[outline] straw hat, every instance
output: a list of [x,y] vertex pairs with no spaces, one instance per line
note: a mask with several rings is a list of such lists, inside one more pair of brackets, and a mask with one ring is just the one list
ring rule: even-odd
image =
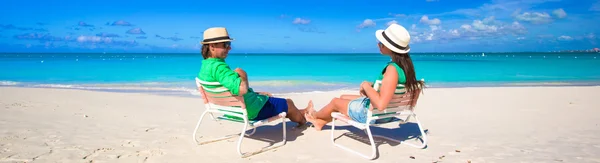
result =
[[203,34],[203,42],[202,40],[201,44],[206,44],[217,43],[233,41],[233,39],[229,37],[229,35],[225,27],[213,27],[205,30]]
[[410,35],[408,31],[402,26],[397,24],[391,24],[389,27],[384,30],[377,30],[375,34],[376,38],[389,49],[397,53],[408,53],[410,50],[409,41],[410,43]]

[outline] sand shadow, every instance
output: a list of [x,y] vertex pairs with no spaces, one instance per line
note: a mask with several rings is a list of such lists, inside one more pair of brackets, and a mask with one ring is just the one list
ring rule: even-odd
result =
[[[250,139],[257,140],[261,142],[265,142],[269,144],[260,148],[249,151],[247,151],[242,154],[242,158],[245,158],[268,151],[277,148],[285,146],[283,142],[283,123],[279,122],[279,123],[272,122],[274,123],[266,124],[256,127],[256,131],[251,135],[246,135],[252,133],[253,127],[248,126],[244,132],[245,134],[242,139]],[[286,126],[286,145],[287,142],[296,140],[298,136],[303,135],[303,131],[307,129],[306,125],[302,127],[297,127],[297,124],[293,122],[289,121],[285,122]],[[239,132],[234,134],[230,134],[220,138],[214,139],[199,143],[200,145],[225,140],[230,140],[233,138],[233,140],[229,142],[237,142],[241,133]],[[235,122],[239,125],[244,125],[244,123]]]
[[[394,139],[398,141],[402,141],[419,140],[410,143],[418,144],[423,143],[423,139],[417,124],[418,123],[408,122],[403,124],[398,125],[394,125],[394,127],[381,127],[381,125],[373,125],[370,127],[372,135],[378,135],[388,137]],[[365,144],[370,146],[370,142],[366,131],[357,128],[341,122],[335,122],[340,124],[336,124],[335,133],[334,135],[338,135],[340,133],[344,133],[334,138],[337,144],[337,140],[343,137],[347,137]],[[384,144],[388,144],[391,146],[397,146],[401,144],[397,142],[382,138],[374,137],[374,143],[377,150],[375,159],[379,158],[379,146]],[[323,126],[323,130],[330,130],[331,133],[331,125]],[[428,136],[428,129],[424,129],[424,133]],[[427,149],[426,145],[423,149]]]
[[[283,140],[283,123],[276,123],[278,124],[271,125],[267,124],[262,126],[256,127],[256,131],[253,135],[249,136],[245,136],[245,139],[251,139],[269,143],[269,146],[273,145]],[[294,141],[300,136],[304,135],[303,131],[307,129],[306,125],[305,127],[297,127],[297,123],[288,121],[286,123],[286,142]],[[248,129],[246,133],[250,133],[252,129]]]

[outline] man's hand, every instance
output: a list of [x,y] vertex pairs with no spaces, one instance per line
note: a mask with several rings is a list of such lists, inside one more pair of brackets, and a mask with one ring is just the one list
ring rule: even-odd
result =
[[240,68],[237,68],[234,70],[237,74],[238,72],[238,75],[242,78],[247,79],[247,74],[244,70]]
[[233,71],[237,73],[241,80],[240,85],[240,91],[239,95],[241,96],[247,93],[247,92],[249,88],[248,78],[246,72],[240,68],[237,68]]

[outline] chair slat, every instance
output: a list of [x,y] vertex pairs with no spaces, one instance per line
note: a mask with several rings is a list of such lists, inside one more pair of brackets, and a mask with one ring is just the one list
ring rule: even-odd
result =
[[240,106],[240,107],[244,104],[239,101],[213,101],[209,100],[209,102],[217,105],[226,106]]
[[406,89],[404,87],[402,88],[398,88],[395,90],[395,94],[405,94],[406,93]]
[[[413,94],[407,92],[405,86],[402,84],[398,84],[394,94],[387,107],[384,111],[380,111],[376,108],[373,109],[373,114],[371,115],[386,113],[392,113],[398,111],[402,111],[408,109],[412,109],[416,103],[422,88],[417,90],[416,91],[415,89],[416,93],[413,100]],[[382,82],[381,80],[377,80],[374,85],[374,88],[379,92]]]
[[410,106],[406,105],[402,106],[396,107],[391,108],[388,108],[382,111],[378,110],[375,110],[375,108],[372,112],[373,115],[382,114],[391,113],[400,112],[410,109]]
[[209,87],[201,86],[208,92],[212,92],[216,93],[229,92],[229,89],[226,88],[221,86],[222,87],[211,88],[207,88]]
[[[227,110],[233,112],[241,113],[245,107],[243,97],[239,96],[233,96],[229,91],[229,90],[223,87],[217,82],[208,82],[200,80],[196,77],[196,84],[198,88],[201,93],[203,98],[207,104],[212,104],[211,108]],[[208,88],[203,85],[204,84],[216,86],[221,86],[214,88]]]
[[229,92],[220,92],[218,93],[214,92],[210,92],[206,91],[206,95],[209,97],[213,97],[217,98],[222,97],[229,97],[234,96]]
[[229,112],[233,114],[243,114],[244,110],[240,107],[232,106],[224,106],[217,104],[213,103],[209,103],[209,104],[212,109],[214,109],[222,111]]
[[402,102],[403,101],[408,101],[413,100],[409,97],[411,96],[394,96],[390,101],[390,103]]
[[196,82],[201,84],[208,85],[216,86],[221,85],[219,82],[209,82],[201,80],[197,78],[196,77]]
[[390,103],[388,104],[387,108],[391,108],[398,107],[402,106],[409,105],[413,102],[409,101],[400,101],[402,102],[398,102]]
[[392,97],[392,99],[395,99],[406,98],[412,95],[410,94],[394,94]]
[[227,102],[232,102],[239,101],[239,99],[235,97],[231,96],[227,97],[215,97],[207,96],[206,99],[207,97],[209,101],[214,102],[218,101]]

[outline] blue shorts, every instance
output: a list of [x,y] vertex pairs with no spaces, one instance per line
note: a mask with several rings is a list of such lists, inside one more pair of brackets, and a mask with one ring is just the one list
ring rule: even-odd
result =
[[283,112],[287,113],[288,109],[288,107],[286,99],[273,97],[269,97],[267,101],[263,107],[262,107],[257,116],[252,120],[262,120],[278,115]]
[[354,121],[361,123],[365,123],[367,119],[367,114],[368,110],[367,101],[370,99],[366,97],[360,97],[349,102],[348,107],[348,116]]

